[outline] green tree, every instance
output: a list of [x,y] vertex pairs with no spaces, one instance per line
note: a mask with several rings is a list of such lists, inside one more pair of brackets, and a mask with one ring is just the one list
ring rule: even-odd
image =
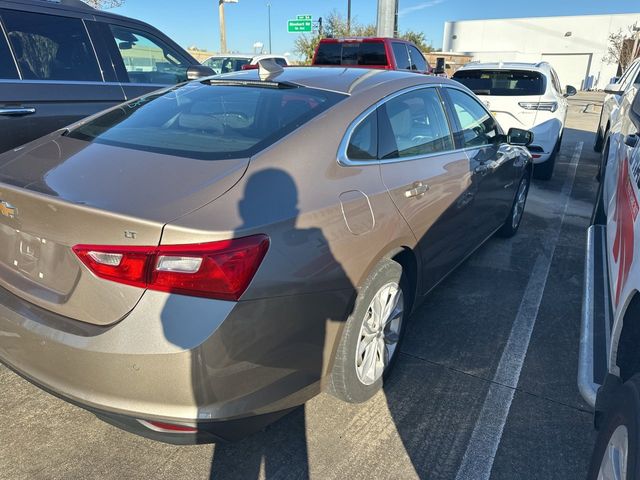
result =
[[635,29],[636,24],[628,26],[625,30],[620,29],[616,32],[610,34],[608,40],[608,50],[607,54],[604,58],[604,61],[610,64],[617,64],[620,73],[625,72],[627,68],[634,60],[638,56],[638,51],[634,52],[633,48],[635,44],[634,40],[636,33]]
[[411,30],[408,30],[400,35],[400,38],[412,42],[423,52],[427,53],[433,51],[433,47],[427,42],[424,33]]

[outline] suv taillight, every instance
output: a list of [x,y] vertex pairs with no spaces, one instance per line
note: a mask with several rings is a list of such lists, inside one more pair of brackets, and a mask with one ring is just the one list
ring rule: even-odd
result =
[[558,107],[558,102],[519,102],[519,106],[524,109],[529,110],[534,110],[555,112]]
[[148,289],[187,295],[237,301],[249,285],[268,250],[269,240],[265,234],[208,243],[181,245],[171,245],[155,247],[141,247],[86,245],[73,246],[73,250],[82,262],[97,276],[107,280]]

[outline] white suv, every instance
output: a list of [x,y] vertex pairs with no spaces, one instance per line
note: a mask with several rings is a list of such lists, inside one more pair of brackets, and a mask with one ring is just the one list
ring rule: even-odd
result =
[[556,155],[560,148],[568,104],[566,97],[576,94],[576,89],[570,85],[563,90],[555,71],[547,62],[533,63],[479,63],[473,62],[464,66],[453,75],[453,79],[459,81],[470,89],[485,103],[505,131],[513,127],[530,130],[534,133],[534,139],[529,147],[535,166],[533,175],[537,178],[547,180],[552,177]]
[[216,75],[219,74],[250,69],[257,69],[259,60],[271,59],[280,66],[285,67],[289,65],[286,57],[280,55],[262,54],[257,55],[251,54],[221,54],[212,56],[203,61],[202,64],[213,69]]

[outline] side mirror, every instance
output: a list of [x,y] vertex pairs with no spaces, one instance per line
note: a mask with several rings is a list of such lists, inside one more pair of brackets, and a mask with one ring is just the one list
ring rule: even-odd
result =
[[568,85],[567,84],[566,89],[564,96],[567,97],[573,96],[577,94],[577,92],[576,88],[570,85]]
[[436,59],[436,64],[435,68],[433,72],[434,74],[439,75],[445,73],[445,67],[446,63],[444,57],[439,57],[437,58]]
[[191,65],[187,70],[187,80],[191,81],[192,80],[197,80],[197,79],[210,76],[215,75],[215,72],[211,68],[204,65]]
[[522,146],[526,147],[532,143],[534,137],[533,132],[527,130],[516,128],[512,128],[508,130],[507,139],[507,143],[511,145],[518,146]]
[[604,92],[608,94],[618,95],[622,95],[623,94],[622,85],[617,83],[610,83],[605,87]]

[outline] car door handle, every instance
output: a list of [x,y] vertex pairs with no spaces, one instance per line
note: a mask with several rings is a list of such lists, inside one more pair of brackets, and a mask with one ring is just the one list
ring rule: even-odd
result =
[[21,116],[34,114],[36,113],[36,109],[32,107],[5,107],[0,109],[0,116]]
[[421,182],[414,184],[413,188],[410,189],[405,191],[405,197],[408,198],[419,197],[423,195],[429,190],[430,186]]

